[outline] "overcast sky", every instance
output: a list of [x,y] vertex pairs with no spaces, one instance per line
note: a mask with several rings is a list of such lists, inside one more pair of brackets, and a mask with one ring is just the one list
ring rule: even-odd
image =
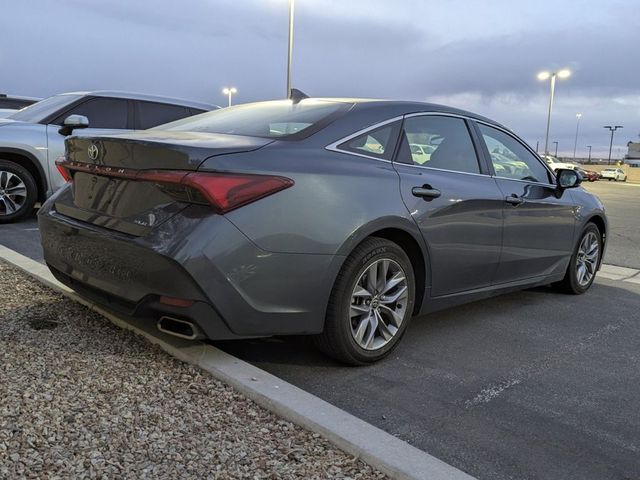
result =
[[[313,96],[345,96],[408,99],[442,103],[471,110],[507,124],[535,147],[537,140],[543,149],[549,83],[537,81],[537,71],[569,67],[574,73],[568,80],[558,80],[550,141],[559,140],[559,152],[572,155],[577,112],[583,113],[577,155],[586,155],[586,145],[593,145],[594,155],[607,155],[609,136],[601,126],[611,124],[625,125],[614,141],[614,156],[626,154],[626,141],[637,140],[640,132],[640,26],[638,22],[638,0],[608,1],[560,0],[297,0],[293,76],[293,85]],[[0,20],[0,92],[43,97],[68,90],[117,89],[174,96],[224,104],[221,87],[231,85],[238,87],[238,103],[285,96],[287,32],[287,0],[50,0],[4,1]]]

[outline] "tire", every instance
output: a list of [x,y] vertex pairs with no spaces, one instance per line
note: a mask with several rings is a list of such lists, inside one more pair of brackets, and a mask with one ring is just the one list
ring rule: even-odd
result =
[[[588,223],[582,233],[573,253],[563,280],[553,285],[556,290],[566,293],[579,295],[585,293],[592,285],[596,275],[598,267],[601,261],[602,247],[602,234],[594,223]],[[580,282],[579,277],[578,267],[579,255],[582,256],[581,249],[585,240],[590,234],[597,242],[597,256],[594,262],[592,276],[585,282]]]
[[[33,177],[25,168],[20,165],[10,161],[0,159],[0,224],[18,221],[32,213],[35,204],[37,200],[38,194],[37,186]],[[24,193],[24,195],[17,194],[17,192]]]
[[[333,358],[350,365],[363,365],[377,361],[385,357],[397,346],[411,319],[415,300],[415,277],[411,263],[407,255],[397,244],[382,238],[370,237],[357,246],[345,261],[337,277],[329,299],[325,322],[324,331],[314,338],[316,346],[325,353]],[[374,269],[377,280],[375,288],[371,284]],[[389,288],[386,295],[383,289],[395,284],[391,279],[401,282]],[[387,265],[387,269],[384,282],[381,276]],[[396,302],[389,301],[400,294]],[[398,280],[404,276],[404,282]],[[373,328],[372,320],[377,326]]]
[[622,181],[625,182],[627,181],[627,176],[625,176]]

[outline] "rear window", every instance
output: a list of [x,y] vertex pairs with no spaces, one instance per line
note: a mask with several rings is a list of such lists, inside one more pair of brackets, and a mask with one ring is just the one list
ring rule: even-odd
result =
[[353,104],[340,102],[312,99],[306,99],[294,104],[291,100],[272,101],[238,105],[221,109],[158,126],[153,129],[162,130],[202,132],[254,136],[268,138],[304,138],[318,131],[350,108]]

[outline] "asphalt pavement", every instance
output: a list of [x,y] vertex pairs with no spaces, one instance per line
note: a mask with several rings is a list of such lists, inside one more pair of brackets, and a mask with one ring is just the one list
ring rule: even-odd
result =
[[[585,296],[555,294],[547,288],[532,289],[462,306],[413,320],[399,348],[385,361],[363,368],[343,367],[316,352],[305,337],[215,343],[221,348],[385,430],[480,479],[639,479],[640,471],[640,284],[599,279]],[[638,209],[640,205],[640,186],[597,182],[585,187],[600,196],[608,211],[611,227],[606,263],[640,268]],[[0,227],[0,243],[36,259],[42,259],[34,220]]]

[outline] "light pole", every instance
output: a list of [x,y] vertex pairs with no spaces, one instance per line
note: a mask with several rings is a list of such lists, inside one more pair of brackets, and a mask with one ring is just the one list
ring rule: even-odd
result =
[[577,143],[578,139],[578,135],[580,122],[582,115],[581,113],[577,113],[576,116],[577,121],[575,139],[574,146],[573,159],[575,162],[576,157]]
[[610,144],[608,160],[608,165],[610,165],[611,157],[612,147],[614,132],[618,129],[624,128],[623,126],[617,125],[615,126],[604,126],[603,128],[609,129],[611,133]]
[[570,70],[564,69],[557,72],[550,72],[546,71],[540,72],[537,76],[538,80],[544,81],[550,78],[550,92],[547,123],[545,139],[545,154],[548,154],[548,145],[550,128],[550,124],[554,98],[555,92],[555,87],[556,77],[563,79],[568,78],[571,74]]
[[586,163],[590,164],[591,162],[591,153],[592,147],[593,146],[589,145],[586,147],[589,149],[588,154],[588,162]]
[[222,93],[228,96],[228,106],[230,107],[232,104],[232,95],[237,93],[237,89],[234,87],[227,87],[223,88]]
[[555,144],[555,153],[554,155],[557,159],[558,151],[558,141],[555,141],[551,143]]
[[287,85],[286,98],[291,98],[292,83],[291,79],[292,71],[292,63],[293,43],[294,21],[294,0],[289,0],[289,20],[288,43],[288,48],[287,71]]

